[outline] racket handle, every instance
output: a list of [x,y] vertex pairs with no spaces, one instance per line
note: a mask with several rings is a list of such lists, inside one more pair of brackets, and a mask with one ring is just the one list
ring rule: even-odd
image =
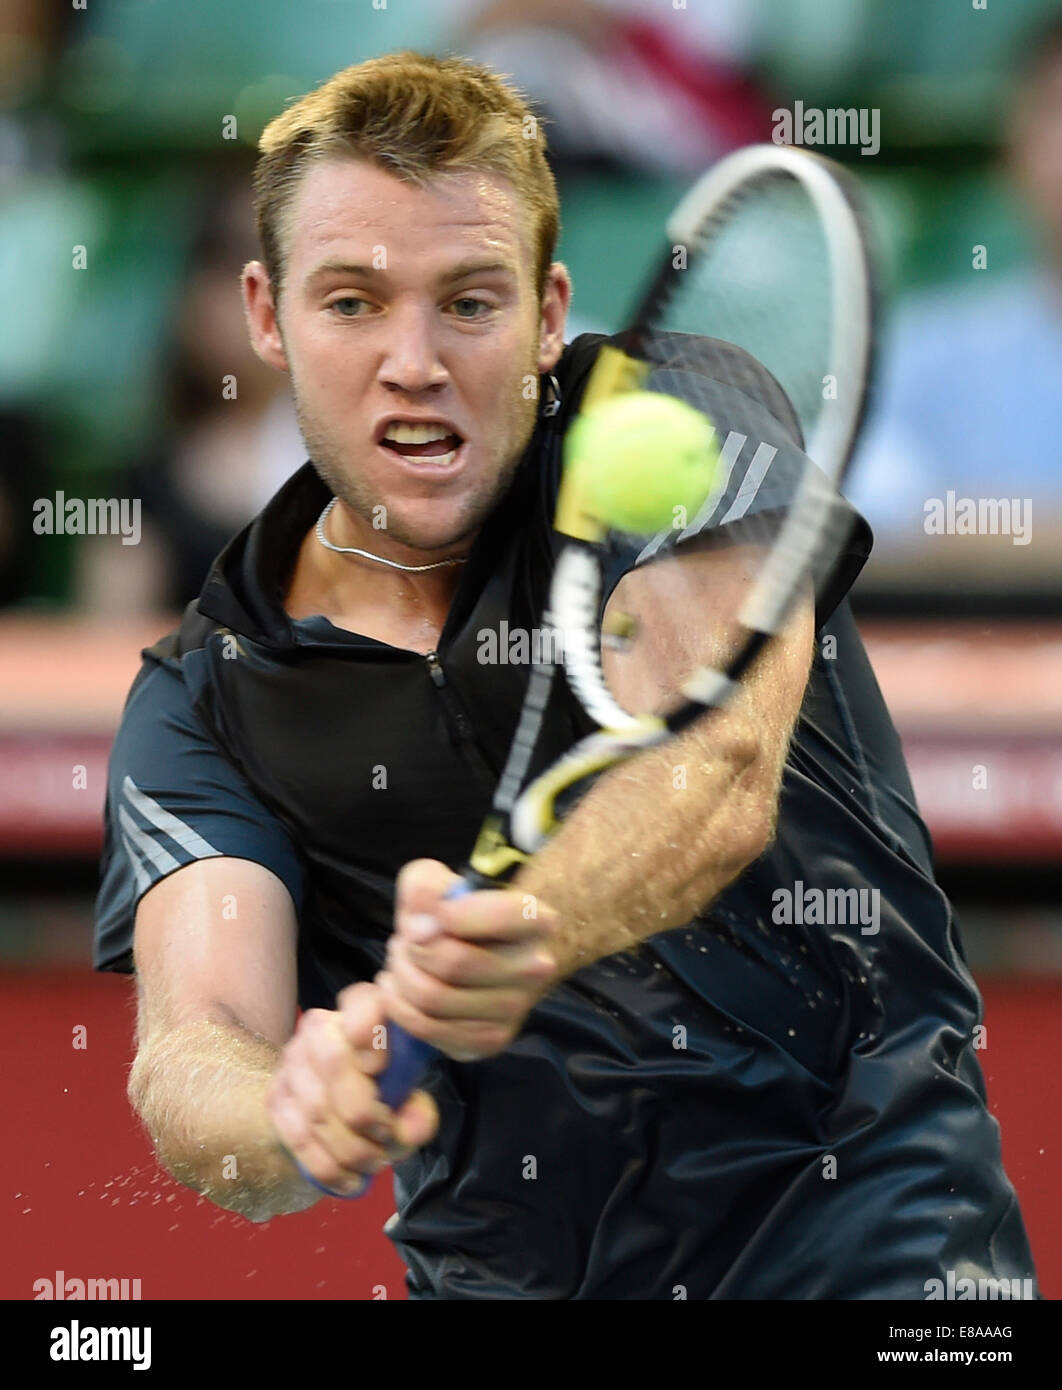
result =
[[389,1108],[397,1110],[409,1096],[437,1053],[437,1049],[423,1040],[414,1037],[392,1020],[387,1024],[389,1063],[377,1082],[380,1097]]
[[[380,1097],[389,1108],[398,1109],[412,1092],[434,1058],[439,1055],[438,1050],[426,1042],[411,1035],[393,1020],[388,1025],[388,1041],[389,1063],[377,1082]],[[460,881],[447,891],[444,898],[452,900],[484,887],[495,887],[494,882],[468,868]]]
[[[393,1020],[388,1025],[388,1065],[378,1079],[377,1084],[380,1097],[387,1106],[393,1110],[400,1108],[414,1090],[435,1057],[442,1054],[430,1044],[410,1034]],[[448,901],[475,891],[500,887],[498,883],[470,867],[466,867],[460,880],[451,887],[444,896]],[[364,1196],[371,1188],[371,1178],[367,1178],[365,1184],[357,1196]]]

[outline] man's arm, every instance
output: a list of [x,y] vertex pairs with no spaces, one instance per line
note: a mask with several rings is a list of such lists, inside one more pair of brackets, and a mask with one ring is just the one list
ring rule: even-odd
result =
[[295,1020],[295,915],[288,891],[269,871],[246,860],[205,859],[175,872],[148,891],[138,906],[134,943],[138,991],[137,1051],[128,1082],[128,1096],[153,1140],[160,1163],[177,1179],[222,1206],[258,1221],[278,1210],[300,1210],[317,1200],[281,1149],[265,1104],[266,1093]]
[[[664,747],[650,749],[602,776],[542,850],[517,873],[509,892],[484,892],[447,900],[456,875],[435,860],[405,865],[397,883],[396,928],[389,944],[387,966],[377,977],[390,1015],[406,1029],[458,1059],[495,1054],[515,1038],[532,1006],[564,976],[689,920],[764,851],[773,833],[783,766],[809,673],[814,637],[813,603],[808,594],[724,711],[710,713]],[[757,570],[758,557],[737,546],[653,563],[624,577],[610,601],[638,618],[652,642],[627,658],[606,657],[606,675],[622,705],[650,712],[721,644],[722,615],[735,613]],[[683,566],[676,591],[674,565]],[[529,915],[527,896],[537,905]]]
[[[562,975],[690,920],[766,849],[774,832],[782,770],[807,683],[814,642],[814,610],[810,594],[793,613],[725,709],[708,714],[675,739],[605,774],[580,802],[554,837],[515,877],[514,886],[549,903],[559,924],[552,945]],[[758,556],[737,546],[660,561],[626,574],[609,601],[637,618],[647,640],[633,645],[630,656],[603,653],[608,684],[625,708],[655,712],[699,663],[719,654],[720,615],[736,612],[758,569]]]
[[343,992],[343,1013],[310,1009],[296,1027],[296,920],[291,898],[279,879],[259,864],[236,858],[203,859],[168,876],[145,894],[137,911],[134,951],[138,980],[137,1054],[129,1077],[128,1096],[152,1138],[160,1162],[175,1178],[221,1206],[257,1222],[312,1206],[322,1195],[298,1174],[288,1150],[324,1185],[344,1192],[360,1185],[362,1175],[427,1141],[438,1122],[434,1108],[422,1094],[411,1098],[398,1120],[377,1098],[372,1075],[384,1064],[384,1053],[372,1050],[373,1031],[385,1022],[380,992],[366,983]]

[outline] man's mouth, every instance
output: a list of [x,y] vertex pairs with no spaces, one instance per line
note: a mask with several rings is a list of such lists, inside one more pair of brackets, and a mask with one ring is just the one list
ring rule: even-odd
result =
[[432,466],[444,467],[453,462],[463,442],[462,438],[443,424],[434,422],[416,423],[396,421],[388,425],[380,441],[381,446],[410,461],[421,461]]

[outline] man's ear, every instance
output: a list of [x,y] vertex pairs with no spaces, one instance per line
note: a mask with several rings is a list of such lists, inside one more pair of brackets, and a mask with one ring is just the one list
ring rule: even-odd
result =
[[572,294],[571,279],[566,267],[561,262],[554,262],[549,269],[541,303],[540,342],[537,366],[540,373],[549,373],[559,360],[564,348],[564,332]]
[[258,261],[251,261],[245,265],[241,274],[241,289],[250,342],[257,356],[264,362],[283,372],[290,371],[281,335],[271,281],[264,265]]

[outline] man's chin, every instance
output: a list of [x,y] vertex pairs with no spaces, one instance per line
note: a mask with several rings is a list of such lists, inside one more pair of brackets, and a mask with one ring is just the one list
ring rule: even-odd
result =
[[473,503],[447,509],[450,514],[439,516],[440,504],[435,502],[427,514],[418,515],[405,510],[390,509],[387,536],[401,544],[425,553],[425,563],[457,553],[467,552],[479,531],[501,500],[505,489],[499,489],[495,495],[487,498],[480,496]]
[[470,528],[466,526],[441,530],[437,528],[423,529],[392,526],[385,534],[390,541],[402,546],[410,552],[409,563],[429,563],[467,553],[480,527],[476,525]]

